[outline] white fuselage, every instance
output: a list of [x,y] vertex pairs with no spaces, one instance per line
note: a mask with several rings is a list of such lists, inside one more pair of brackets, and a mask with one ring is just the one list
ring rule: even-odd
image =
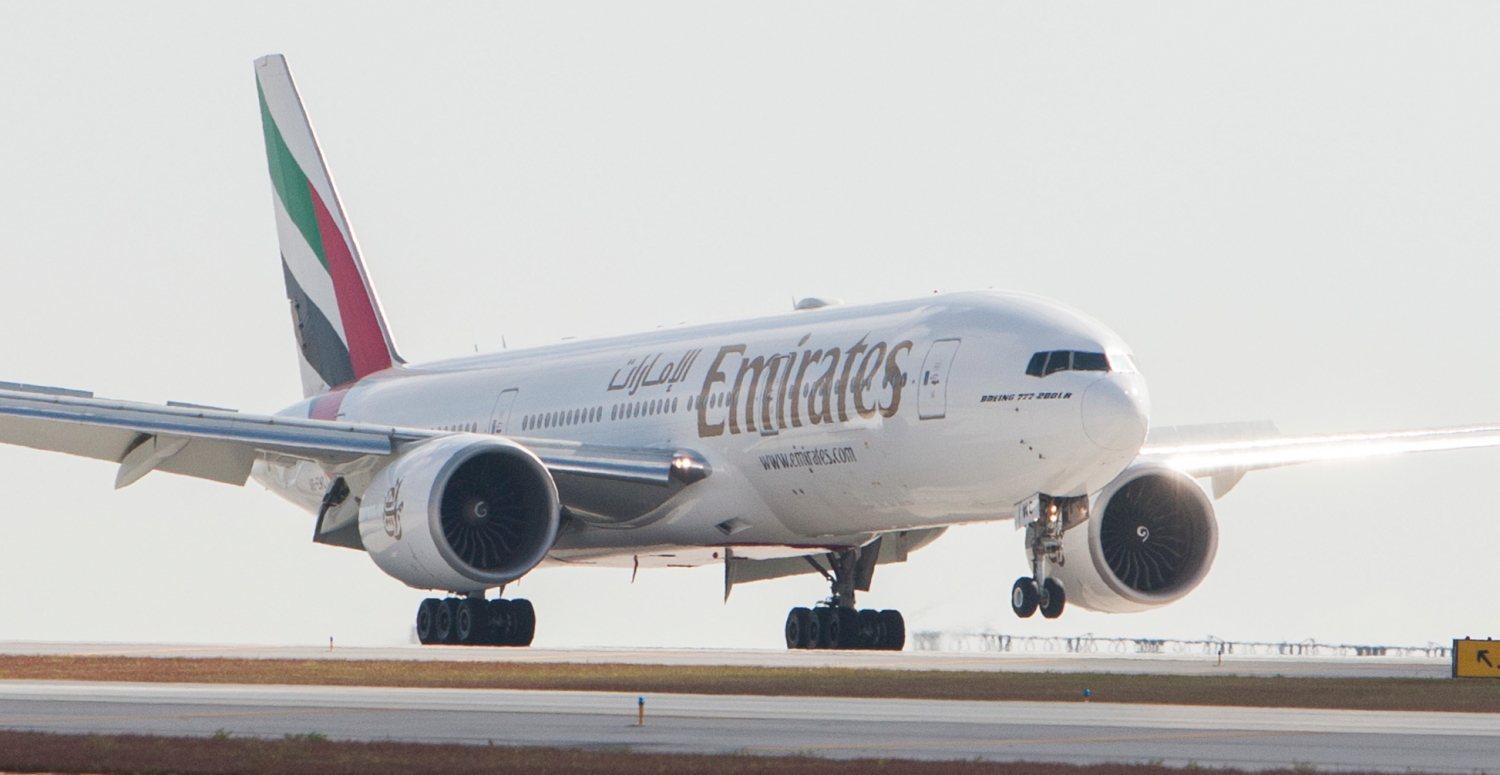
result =
[[[974,291],[866,306],[831,306],[756,320],[675,328],[392,369],[288,409],[284,414],[508,436],[515,439],[558,439],[608,445],[693,450],[709,462],[713,472],[628,528],[588,527],[564,531],[549,557],[573,563],[667,558],[654,564],[691,565],[710,561],[725,546],[746,557],[797,548],[857,546],[873,533],[1011,518],[1016,504],[1037,493],[1078,496],[1098,491],[1134,459],[1146,433],[1147,402],[1144,381],[1131,365],[1125,344],[1103,325],[1069,308],[1034,296]],[[1111,370],[1063,370],[1037,377],[1026,372],[1035,353],[1053,351],[1108,354]],[[313,505],[315,492],[295,492],[289,478],[258,470],[262,482],[297,502]]]

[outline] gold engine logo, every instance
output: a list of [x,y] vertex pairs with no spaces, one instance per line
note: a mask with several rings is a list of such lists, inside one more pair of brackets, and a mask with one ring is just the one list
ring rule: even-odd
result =
[[395,540],[401,540],[402,536],[401,513],[404,507],[404,501],[400,500],[400,489],[404,480],[399,480],[387,491],[384,502],[383,523],[385,532]]

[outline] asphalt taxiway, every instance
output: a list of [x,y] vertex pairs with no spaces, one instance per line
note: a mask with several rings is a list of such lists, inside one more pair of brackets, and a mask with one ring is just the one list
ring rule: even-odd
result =
[[1084,763],[1157,761],[1171,765],[1326,768],[1469,773],[1495,769],[1500,760],[1500,714],[1394,712],[1072,703],[941,701],[661,694],[646,696],[646,724],[637,726],[637,695],[591,692],[26,681],[0,681],[0,728],[42,731],[206,735],[218,732],[267,737],[316,732],[335,739],[558,746],[645,751],[760,754],[805,753],[837,757],[1024,760]]

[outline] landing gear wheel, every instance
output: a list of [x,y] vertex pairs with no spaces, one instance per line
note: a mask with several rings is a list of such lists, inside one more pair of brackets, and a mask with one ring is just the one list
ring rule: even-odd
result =
[[819,649],[824,648],[824,641],[827,619],[819,613],[822,609],[808,609],[806,633],[803,642],[803,648],[810,649]]
[[1011,602],[1014,613],[1021,618],[1029,618],[1036,612],[1039,602],[1039,594],[1035,579],[1024,577],[1019,579],[1014,583],[1011,594]]
[[833,614],[832,609],[825,607],[812,608],[813,617],[817,623],[817,630],[818,638],[814,647],[818,649],[830,649],[835,647],[832,640],[834,624],[832,622]]
[[1047,578],[1043,584],[1039,598],[1038,605],[1043,616],[1048,619],[1058,618],[1062,614],[1066,600],[1066,596],[1062,585],[1053,578]]
[[885,638],[885,630],[884,623],[878,611],[870,609],[859,610],[857,615],[858,627],[858,638],[855,647],[862,649],[881,649]]
[[433,621],[433,643],[450,644],[456,642],[454,636],[457,600],[450,598],[439,601]]
[[885,636],[881,646],[881,650],[899,651],[903,650],[906,637],[904,618],[900,612],[895,610],[883,610],[878,613],[884,624]]
[[465,598],[457,601],[453,618],[453,642],[465,645],[479,645],[487,642],[489,631],[485,601],[479,599]]
[[501,646],[508,645],[516,628],[512,611],[512,601],[501,599],[487,601],[485,614],[490,626],[491,643]]
[[419,642],[425,645],[438,642],[434,636],[435,625],[434,620],[438,609],[441,605],[441,599],[430,598],[422,601],[419,606],[416,618],[416,632]]
[[829,648],[838,649],[851,649],[856,648],[859,633],[857,612],[852,609],[839,607],[828,609],[828,631],[824,636]]
[[812,642],[809,637],[812,627],[810,621],[813,615],[809,609],[799,607],[791,610],[787,617],[784,630],[786,642],[788,649],[806,649],[812,647]]
[[509,639],[504,645],[515,646],[530,646],[534,637],[536,621],[534,606],[527,599],[516,599],[511,601],[511,615],[513,630]]

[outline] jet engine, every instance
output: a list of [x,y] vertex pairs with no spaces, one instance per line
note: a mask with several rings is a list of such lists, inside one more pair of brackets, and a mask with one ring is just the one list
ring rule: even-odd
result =
[[1093,610],[1115,613],[1141,611],[1166,605],[1190,593],[1208,573],[1217,550],[1218,530],[1211,502],[1194,480],[1179,471],[1159,465],[1146,465],[1129,468],[1102,489],[1094,499],[1087,520],[1065,531],[1062,544],[1065,561],[1051,572],[1063,584],[1069,603]]
[[371,557],[383,571],[412,587],[466,593],[503,585],[524,575],[542,560],[555,541],[561,521],[557,489],[550,474],[533,452],[505,439],[473,434],[458,434],[425,441],[404,452],[374,477],[359,503],[359,537]]

